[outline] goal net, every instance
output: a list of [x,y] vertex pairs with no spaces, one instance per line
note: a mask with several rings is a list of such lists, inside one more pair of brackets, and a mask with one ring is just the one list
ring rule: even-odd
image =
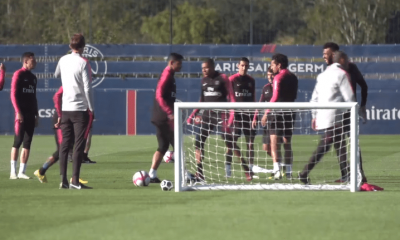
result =
[[[218,103],[180,102],[175,104],[175,191],[206,190],[343,190],[358,191],[361,183],[361,176],[358,163],[358,120],[358,105],[354,103],[250,103]],[[194,109],[200,109],[189,123],[182,121]],[[327,112],[334,116],[331,122],[319,121]],[[311,122],[316,116],[316,128]],[[234,122],[228,119],[233,116]]]

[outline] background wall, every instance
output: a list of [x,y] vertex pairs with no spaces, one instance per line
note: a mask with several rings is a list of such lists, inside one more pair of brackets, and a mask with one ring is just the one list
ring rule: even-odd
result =
[[[216,58],[216,69],[229,75],[235,73],[237,60],[243,56],[251,57],[252,63],[249,73],[256,78],[257,98],[259,97],[262,86],[266,84],[265,73],[272,55],[277,52],[287,54],[290,59],[289,69],[299,76],[299,91],[297,101],[309,101],[315,82],[316,76],[326,68],[321,56],[322,50],[321,46],[237,45],[88,45],[85,51],[84,56],[90,59],[93,71],[96,114],[96,119],[93,130],[95,134],[154,134],[154,128],[150,122],[150,115],[153,104],[154,94],[159,75],[166,66],[165,58],[171,52],[179,52],[185,56],[182,72],[176,75],[177,84],[177,98],[183,101],[198,101],[200,93],[201,60],[207,57]],[[367,107],[368,123],[361,126],[361,134],[400,134],[400,99],[399,95],[400,83],[398,79],[400,72],[400,63],[396,61],[400,54],[400,45],[367,45],[361,46],[355,45],[342,47],[356,63],[366,79],[369,87]],[[10,89],[12,73],[21,67],[20,58],[21,54],[26,51],[34,51],[39,62],[37,68],[33,71],[39,78],[37,92],[41,121],[36,134],[51,134],[51,117],[54,110],[52,97],[61,84],[60,79],[54,78],[53,73],[59,58],[69,50],[67,45],[0,45],[0,56],[7,68],[6,83],[4,89],[0,94],[0,134],[13,134],[14,111],[10,101]],[[308,124],[309,120],[304,119],[304,124]]]

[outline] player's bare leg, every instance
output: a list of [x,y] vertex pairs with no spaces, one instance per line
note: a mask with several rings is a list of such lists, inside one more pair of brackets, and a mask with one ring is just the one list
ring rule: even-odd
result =
[[88,137],[86,141],[86,143],[84,151],[83,162],[81,163],[88,163],[92,164],[96,163],[96,161],[92,161],[88,156],[88,155],[91,145],[92,132],[90,130]]
[[[245,173],[247,180],[250,181],[252,180],[252,176],[249,168],[246,161],[242,155],[239,147],[237,144],[238,136],[234,136],[233,138],[223,137],[228,147],[229,156],[230,155],[232,155],[232,153],[240,160],[241,164],[242,167]],[[233,141],[229,142],[229,140],[230,139]]]
[[273,165],[274,177],[276,179],[281,179],[282,175],[281,177],[280,169],[279,165],[281,161],[281,143],[280,143],[278,135],[272,135],[271,133],[270,137],[271,143],[271,153],[273,161]]
[[152,161],[152,163],[151,168],[154,169],[158,169],[159,166],[161,162],[164,155],[165,154],[160,153],[162,152],[156,151],[153,156]]
[[293,158],[293,154],[291,142],[291,137],[283,137],[283,141],[284,153],[284,160],[286,172],[286,178],[291,179],[292,177],[292,170]]
[[271,152],[271,144],[263,144],[263,150],[266,151],[267,154],[271,157],[272,157]]
[[204,152],[203,147],[201,150],[197,148],[196,148],[195,153],[195,157],[197,166],[197,170],[196,177],[200,180],[205,180],[203,172],[202,157]]
[[245,136],[247,148],[247,157],[249,164],[251,170],[253,165],[254,159],[254,142],[255,136]]
[[26,166],[27,163],[29,158],[30,150],[25,148],[22,148],[21,154],[20,157],[20,166],[18,176],[18,178],[23,179],[32,179],[29,177],[25,174]]

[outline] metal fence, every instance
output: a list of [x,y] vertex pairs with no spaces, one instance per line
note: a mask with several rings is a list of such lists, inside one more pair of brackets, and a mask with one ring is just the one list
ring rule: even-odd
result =
[[327,41],[335,41],[341,44],[377,44],[400,43],[400,0],[357,0],[307,0],[151,0],[2,0],[0,4],[0,44],[22,44],[67,43],[70,36],[76,32],[83,32],[89,43],[106,44],[147,43],[198,44],[212,43],[217,44],[259,44],[274,43],[287,45],[300,44],[320,44]]

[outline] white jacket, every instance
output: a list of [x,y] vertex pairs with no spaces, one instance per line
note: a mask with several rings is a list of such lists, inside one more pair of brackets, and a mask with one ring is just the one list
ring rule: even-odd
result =
[[[337,102],[354,102],[356,101],[354,93],[350,81],[350,77],[345,70],[342,69],[338,63],[333,63],[332,65],[328,66],[326,70],[322,73],[318,75],[316,84],[313,92],[312,97],[310,102],[326,103]],[[316,118],[316,129],[319,130],[326,129],[332,127],[336,125],[342,124],[343,112],[347,110],[333,109],[317,109],[313,111],[313,118]]]
[[94,111],[92,87],[91,86],[92,78],[91,73],[92,75],[90,64],[88,60],[82,57],[77,53],[73,52],[64,56],[59,60],[55,73],[55,77],[61,77],[62,84],[63,88],[62,107],[62,111],[85,111],[88,109],[93,112]]

